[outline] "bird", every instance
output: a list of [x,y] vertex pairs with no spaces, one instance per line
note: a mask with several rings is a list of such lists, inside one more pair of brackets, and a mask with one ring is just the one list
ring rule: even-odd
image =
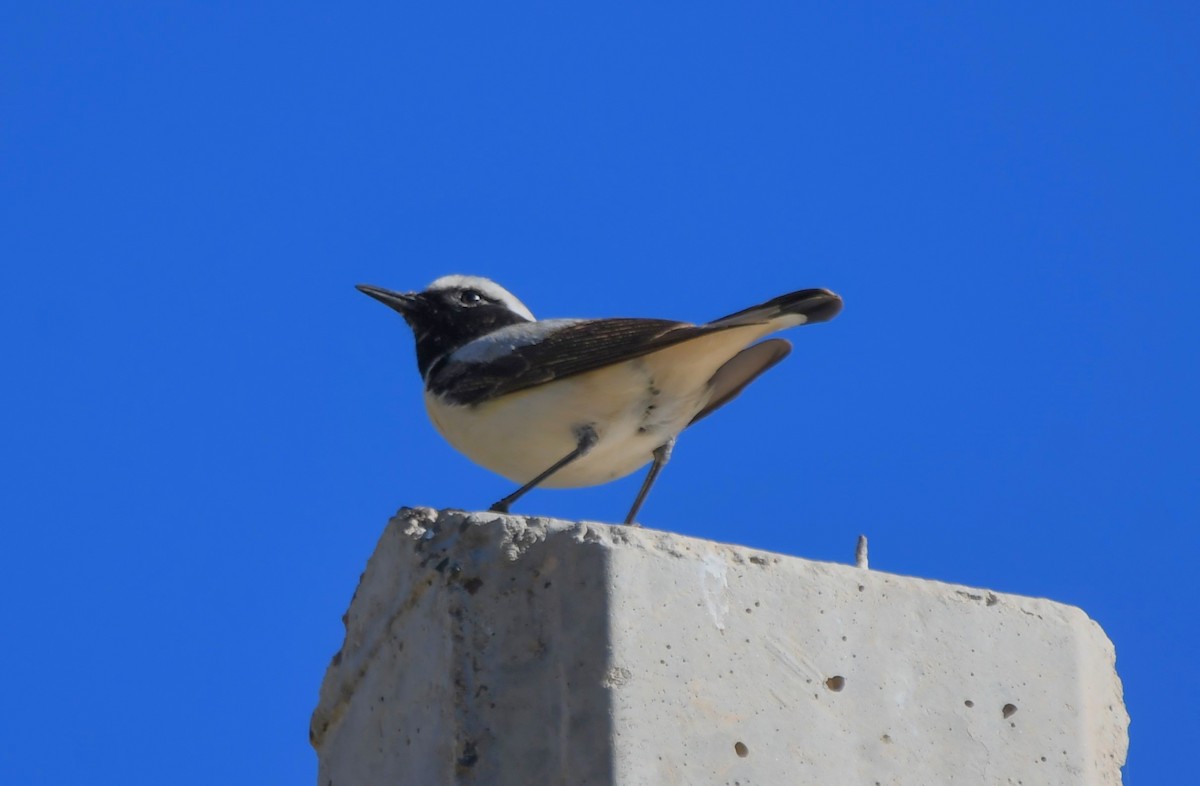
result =
[[434,427],[455,448],[476,463],[520,485],[489,508],[507,514],[512,504],[535,487],[574,488],[603,484],[630,474],[649,463],[650,467],[624,523],[632,525],[683,430],[732,400],[751,382],[789,355],[792,344],[781,338],[758,339],[787,328],[832,320],[843,308],[843,300],[831,290],[816,288],[792,292],[703,324],[648,318],[536,319],[528,307],[502,286],[484,277],[456,274],[439,277],[422,291],[404,293],[362,283],[355,288],[400,313],[414,333],[417,366],[424,383],[424,404]]

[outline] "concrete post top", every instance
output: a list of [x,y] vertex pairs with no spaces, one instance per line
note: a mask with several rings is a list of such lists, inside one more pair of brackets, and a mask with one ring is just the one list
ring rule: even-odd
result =
[[388,524],[346,615],[346,641],[326,675],[311,729],[325,783],[454,783],[671,784],[675,783],[1118,784],[1127,746],[1127,724],[1112,644],[1080,609],[1054,602],[803,559],[634,527],[464,511],[402,508]]

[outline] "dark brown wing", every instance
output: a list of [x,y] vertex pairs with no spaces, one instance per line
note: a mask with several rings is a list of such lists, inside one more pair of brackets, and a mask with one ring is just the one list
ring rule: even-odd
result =
[[531,387],[639,357],[705,334],[738,326],[695,325],[665,320],[619,318],[581,321],[551,330],[543,339],[511,349],[496,359],[483,362],[465,362],[449,359],[431,369],[428,386],[433,393],[457,404],[473,404]]

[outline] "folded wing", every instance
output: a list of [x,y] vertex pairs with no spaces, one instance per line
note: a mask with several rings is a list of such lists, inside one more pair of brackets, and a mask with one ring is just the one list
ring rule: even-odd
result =
[[464,405],[475,404],[520,390],[643,356],[702,335],[735,327],[740,324],[718,325],[696,325],[665,320],[620,318],[579,321],[554,330],[538,341],[515,347],[485,362],[459,361],[452,355],[432,369],[428,381],[430,391]]

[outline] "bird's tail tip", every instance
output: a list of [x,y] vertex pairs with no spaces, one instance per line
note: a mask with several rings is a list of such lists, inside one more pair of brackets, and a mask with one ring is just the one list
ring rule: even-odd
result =
[[806,324],[829,321],[838,315],[843,310],[843,300],[839,295],[827,289],[819,288],[814,288],[794,292],[775,299],[779,301],[779,314],[795,314],[804,316]]
[[841,312],[843,305],[842,298],[830,290],[822,288],[811,288],[788,293],[756,306],[734,313],[716,321],[718,323],[753,323],[791,317],[790,323],[795,325],[829,321]]

